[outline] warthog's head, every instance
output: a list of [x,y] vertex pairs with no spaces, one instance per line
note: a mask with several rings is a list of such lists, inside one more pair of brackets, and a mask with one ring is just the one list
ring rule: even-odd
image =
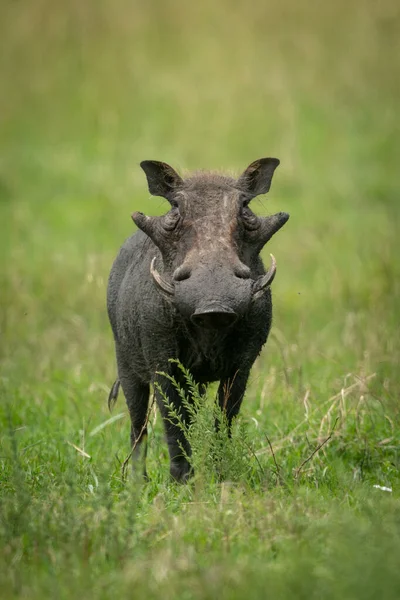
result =
[[274,171],[280,160],[273,158],[262,158],[252,163],[237,180],[214,173],[200,172],[184,180],[167,164],[156,161],[145,161],[140,164],[146,174],[150,193],[167,199],[172,207],[165,216],[149,217],[137,211],[132,217],[136,225],[149,236],[162,253],[163,265],[157,263],[156,257],[151,264],[150,271],[160,293],[175,305],[176,309],[198,326],[209,328],[223,328],[232,324],[249,309],[250,304],[264,294],[272,282],[276,269],[275,259],[271,255],[272,263],[267,273],[262,275],[258,258],[259,253],[268,240],[287,222],[289,215],[283,212],[267,217],[258,217],[250,210],[249,203],[255,196],[268,192]]

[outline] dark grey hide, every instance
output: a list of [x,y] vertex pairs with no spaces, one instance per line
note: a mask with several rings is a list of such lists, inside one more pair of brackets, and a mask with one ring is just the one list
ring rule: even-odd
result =
[[[179,369],[169,359],[178,359],[201,385],[220,380],[218,396],[220,405],[225,410],[229,425],[239,412],[250,370],[269,334],[272,316],[271,285],[277,266],[273,257],[270,269],[266,273],[259,254],[264,245],[288,221],[289,215],[283,212],[267,217],[257,217],[248,206],[255,196],[268,192],[274,171],[280,161],[274,158],[263,158],[252,163],[237,180],[214,173],[200,172],[184,180],[167,164],[155,161],[145,161],[140,164],[146,174],[150,193],[167,199],[172,207],[165,216],[149,217],[137,211],[132,217],[139,230],[124,243],[112,267],[108,288],[108,312],[115,340],[118,377],[110,393],[109,403],[116,399],[120,383],[125,395],[131,419],[131,440],[134,464],[145,460],[146,420],[151,383],[158,382],[166,396],[186,421],[188,417],[175,389],[165,377],[157,375],[158,371],[169,372],[184,386]],[[178,481],[185,481],[190,473],[190,466],[184,454],[190,456],[190,447],[182,432],[170,419],[162,398],[156,393],[158,406],[163,417],[169,450],[171,476]]]

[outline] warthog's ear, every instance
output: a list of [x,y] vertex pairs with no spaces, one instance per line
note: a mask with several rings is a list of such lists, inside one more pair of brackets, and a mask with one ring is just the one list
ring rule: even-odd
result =
[[246,194],[251,197],[267,193],[270,189],[272,177],[276,168],[281,162],[275,158],[262,158],[251,163],[248,167],[238,179],[238,187]]
[[149,190],[152,195],[165,197],[167,199],[172,202],[175,190],[183,183],[181,178],[172,167],[165,163],[157,161],[146,160],[141,162],[140,165],[146,174]]

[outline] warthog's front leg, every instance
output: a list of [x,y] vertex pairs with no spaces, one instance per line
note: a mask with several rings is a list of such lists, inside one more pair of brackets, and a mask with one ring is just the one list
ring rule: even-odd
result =
[[[157,403],[163,418],[170,459],[170,473],[172,478],[179,482],[185,482],[193,473],[192,469],[188,460],[191,455],[191,448],[189,443],[185,434],[185,430],[190,421],[190,416],[187,409],[182,403],[182,399],[174,384],[164,376],[158,375],[155,382]],[[184,382],[180,381],[179,385],[186,393],[186,397],[190,399],[189,391],[187,390]]]
[[229,437],[231,434],[231,427],[233,419],[239,412],[244,395],[249,374],[249,371],[242,371],[239,369],[229,377],[221,380],[218,390],[218,402],[220,407],[225,414],[227,419]]

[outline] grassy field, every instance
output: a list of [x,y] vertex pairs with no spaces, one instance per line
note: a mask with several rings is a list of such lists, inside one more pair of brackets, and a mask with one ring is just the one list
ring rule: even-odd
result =
[[[316,2],[204,1],[200,3],[154,0],[145,3],[116,0],[2,2],[0,25],[0,327],[0,598],[73,598],[222,599],[282,598],[367,599],[400,598],[400,343],[399,320],[400,285],[398,176],[400,160],[400,9],[396,0]],[[197,476],[191,485],[179,486],[169,481],[167,450],[158,413],[151,414],[148,465],[150,481],[145,485],[121,479],[121,466],[129,450],[129,419],[122,397],[110,416],[106,398],[116,373],[113,344],[105,307],[106,282],[111,264],[122,241],[135,229],[129,215],[135,210],[158,215],[166,210],[165,202],[149,196],[140,160],[161,159],[181,170],[213,168],[240,173],[253,159],[275,155],[282,160],[268,197],[253,202],[260,215],[284,210],[292,214],[289,222],[264,251],[277,257],[278,271],[273,287],[274,326],[268,343],[256,364],[232,441],[213,432],[213,388],[191,430]],[[217,462],[226,479],[220,483],[214,466]]]

